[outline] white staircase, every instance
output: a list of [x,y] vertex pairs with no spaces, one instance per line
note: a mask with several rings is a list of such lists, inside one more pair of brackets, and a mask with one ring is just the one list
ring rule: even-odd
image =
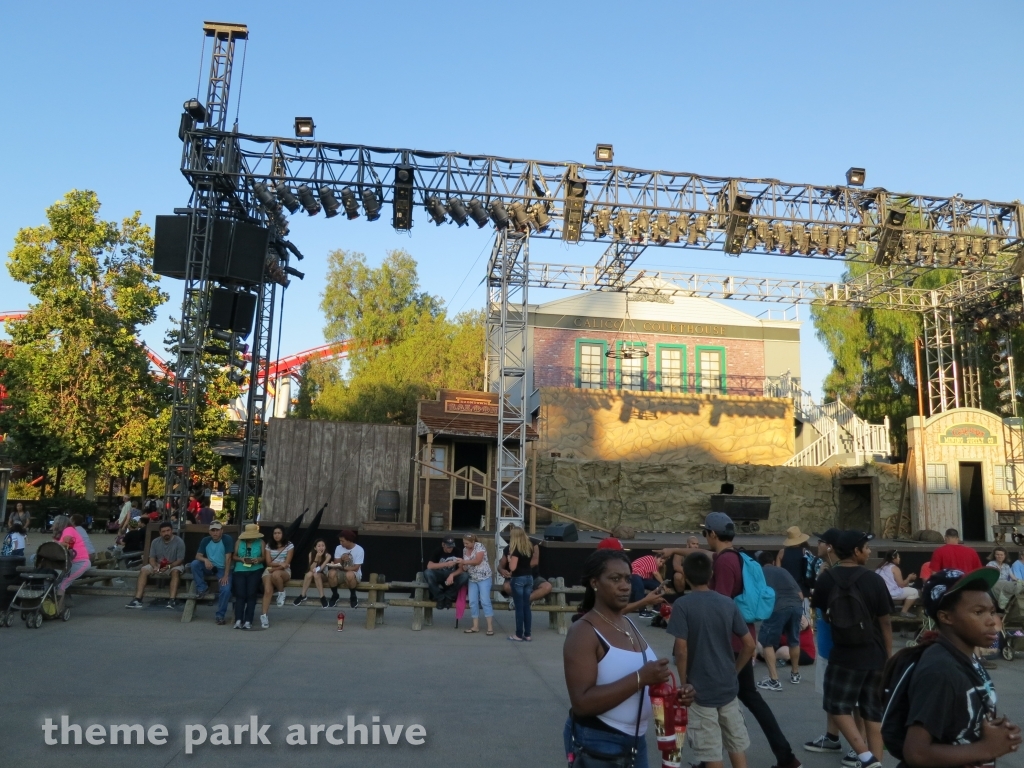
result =
[[799,379],[787,375],[766,378],[764,384],[764,396],[792,399],[794,406],[794,414],[796,418],[813,427],[820,437],[785,462],[785,466],[819,466],[845,464],[859,465],[869,461],[885,460],[891,453],[888,416],[882,425],[869,424],[839,400],[821,405],[816,404],[810,394],[799,386]]

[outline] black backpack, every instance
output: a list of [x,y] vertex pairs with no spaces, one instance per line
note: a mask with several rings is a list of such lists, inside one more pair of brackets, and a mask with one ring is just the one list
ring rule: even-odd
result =
[[861,593],[856,587],[856,582],[868,571],[858,568],[852,576],[840,575],[846,568],[836,567],[829,571],[835,584],[829,594],[825,612],[832,631],[833,644],[837,646],[855,646],[866,645],[872,641],[874,618]]

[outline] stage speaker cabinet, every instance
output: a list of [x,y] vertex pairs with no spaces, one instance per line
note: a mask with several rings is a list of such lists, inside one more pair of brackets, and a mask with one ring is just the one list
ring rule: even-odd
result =
[[[220,219],[214,222],[212,239],[209,245],[209,258],[208,275],[210,279],[247,285],[259,285],[264,273],[269,237],[268,229],[247,223]],[[190,237],[190,216],[156,216],[153,269],[157,274],[178,279],[185,277]]]
[[254,314],[258,298],[256,294],[245,292],[239,292],[236,295],[232,320],[232,329],[235,333],[247,338],[252,331],[254,323]]
[[255,294],[217,287],[212,290],[208,324],[210,328],[230,331],[247,338],[252,330],[255,309],[257,298]]
[[571,522],[561,522],[548,525],[544,531],[544,541],[553,541],[574,542],[578,541],[578,532],[575,524]]
[[186,216],[170,215],[158,215],[155,222],[153,270],[159,275],[183,280],[185,275],[190,226],[190,218]]

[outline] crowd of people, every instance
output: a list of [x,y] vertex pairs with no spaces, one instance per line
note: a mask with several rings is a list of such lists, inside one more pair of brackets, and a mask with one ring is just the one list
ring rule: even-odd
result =
[[[721,768],[726,754],[733,768],[745,768],[749,737],[740,706],[746,707],[764,733],[779,768],[801,766],[770,707],[758,692],[783,690],[776,671],[776,652],[791,665],[789,684],[801,685],[800,663],[817,663],[816,683],[825,713],[826,733],[805,743],[806,751],[841,754],[843,768],[880,768],[884,749],[901,760],[901,765],[925,768],[988,764],[1020,747],[1021,729],[996,713],[994,687],[977,650],[992,647],[999,635],[994,585],[1015,580],[1004,549],[998,547],[986,567],[952,528],[921,575],[901,573],[899,552],[887,552],[876,570],[865,567],[872,554],[870,533],[832,529],[818,535],[816,552],[808,546],[809,536],[790,528],[783,550],[750,556],[734,547],[735,526],[725,513],[710,513],[703,524],[706,548],[691,540],[685,548],[664,550],[631,562],[617,541],[608,539],[586,561],[583,577],[586,593],[564,647],[563,661],[571,708],[564,730],[564,746],[570,763],[596,755],[647,766],[645,733],[652,713],[646,691],[672,679],[668,659],[658,659],[628,615],[637,609],[636,578],[648,594],[672,603],[665,629],[674,637],[673,658],[679,681],[678,705],[689,708],[688,744],[700,766]],[[896,600],[905,618],[919,601],[932,631],[923,633],[915,645],[893,654],[892,621]],[[753,660],[760,650],[769,671],[766,679],[754,683]]]

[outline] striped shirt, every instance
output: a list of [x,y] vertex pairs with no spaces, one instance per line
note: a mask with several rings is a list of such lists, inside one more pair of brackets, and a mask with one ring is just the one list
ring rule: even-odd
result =
[[650,578],[658,572],[658,563],[655,557],[651,555],[646,555],[635,560],[632,564],[632,573],[645,579]]

